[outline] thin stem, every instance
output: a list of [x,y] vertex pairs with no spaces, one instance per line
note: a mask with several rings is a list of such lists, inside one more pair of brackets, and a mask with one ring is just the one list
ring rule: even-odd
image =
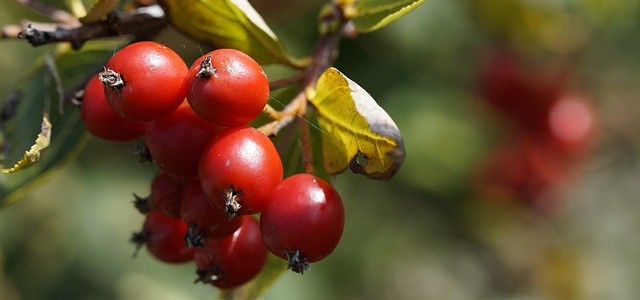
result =
[[274,120],[279,120],[281,119],[283,114],[272,107],[271,105],[267,104],[264,109],[263,112],[270,118]]
[[309,127],[307,121],[302,118],[298,118],[298,124],[300,127],[300,139],[302,146],[303,162],[305,173],[310,174],[314,174],[313,152],[311,144]]
[[[282,111],[277,112],[278,116],[274,118],[275,120],[262,126],[257,129],[267,136],[276,135],[283,128],[293,122],[297,116],[301,116],[301,112],[303,109],[306,110],[306,102],[307,100],[304,92],[300,91],[296,96]],[[266,111],[270,108],[265,108]]]
[[23,26],[12,24],[8,25],[6,25],[2,26],[2,30],[0,34],[0,38],[7,39],[17,39],[20,33],[23,29]]
[[302,82],[305,76],[305,72],[299,72],[291,76],[278,79],[269,83],[269,86],[270,90],[276,90],[290,85],[294,83]]

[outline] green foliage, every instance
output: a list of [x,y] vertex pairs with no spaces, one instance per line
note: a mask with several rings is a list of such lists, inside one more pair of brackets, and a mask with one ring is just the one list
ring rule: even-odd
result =
[[319,79],[314,94],[309,97],[310,102],[317,108],[320,127],[323,132],[323,145],[322,150],[326,171],[331,174],[339,173],[350,167],[353,171],[375,179],[390,179],[403,163],[405,155],[403,142],[398,128],[390,117],[375,101],[367,92],[336,69],[330,67]]
[[290,65],[299,65],[300,63],[289,57],[276,36],[247,0],[207,0],[203,1],[187,0],[163,0],[159,2],[164,6],[171,24],[186,34],[200,41],[219,48],[235,48],[248,54],[261,64],[280,63]]
[[[58,109],[58,101],[65,101],[59,98],[59,91],[52,73],[43,60],[39,60],[35,65],[32,72],[19,86],[14,93],[15,98],[10,97],[4,100],[16,101],[12,104],[2,103],[5,110],[10,106],[15,106],[15,111],[2,125],[1,139],[3,148],[3,154],[2,164],[6,166],[12,166],[22,159],[26,151],[32,148],[37,135],[41,132],[42,119],[43,111],[48,113],[52,125],[51,142],[44,155],[41,156],[39,162],[14,174],[0,175],[0,208],[18,200],[26,191],[28,184],[58,166],[72,155],[81,143],[85,131],[81,121],[79,110],[65,103],[63,114]],[[74,52],[65,47],[58,50],[54,57],[56,68],[62,81],[62,89],[67,90],[84,82],[92,72],[97,72],[104,62],[113,52],[114,43],[96,43],[86,45],[82,51]]]
[[103,20],[118,4],[120,0],[100,0],[94,4],[87,13],[85,17],[80,18],[81,23],[88,23],[97,22]]
[[413,10],[426,1],[427,0],[359,0],[355,2],[355,15],[353,19],[357,29],[360,32],[370,32],[383,27],[394,21]]

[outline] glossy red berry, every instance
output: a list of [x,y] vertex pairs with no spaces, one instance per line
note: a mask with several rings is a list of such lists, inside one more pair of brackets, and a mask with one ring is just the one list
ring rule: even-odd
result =
[[189,70],[187,88],[187,98],[194,111],[204,118],[224,126],[234,126],[245,125],[257,117],[263,110],[269,98],[269,84],[266,76],[260,65],[248,55],[235,49],[219,49],[206,54],[196,60]]
[[141,121],[151,121],[167,115],[177,108],[184,101],[186,94],[186,88],[185,79],[189,69],[179,55],[166,46],[154,42],[146,41],[129,45],[116,52],[107,62],[104,71],[99,74],[100,79],[104,86],[106,98],[111,107],[122,117],[132,120]]
[[296,174],[285,179],[272,190],[266,206],[262,212],[260,219],[262,236],[266,246],[276,256],[287,259],[289,263],[288,267],[294,271],[301,273],[308,269],[310,263],[323,259],[331,253],[337,245],[342,235],[344,224],[344,210],[341,198],[337,191],[325,181],[315,176],[308,174]]
[[97,75],[87,82],[82,99],[81,114],[83,122],[87,130],[94,136],[111,141],[128,141],[136,139],[142,136],[145,127],[145,123],[127,120],[119,116],[110,106],[106,100],[103,87]]
[[160,172],[155,175],[151,183],[150,194],[146,197],[140,197],[134,194],[135,198],[136,198],[134,204],[139,211],[144,214],[154,211],[159,211],[173,218],[180,218],[180,213],[181,205],[185,190],[190,181],[186,179],[173,176],[165,172]]
[[203,119],[194,113],[188,104],[185,102],[169,115],[148,124],[144,134],[146,145],[150,153],[153,160],[158,166],[162,170],[175,176],[186,177],[193,177],[197,176],[198,168],[198,163],[205,148],[208,144],[223,128],[213,123]]
[[185,241],[188,247],[204,247],[204,239],[221,239],[229,236],[235,232],[241,225],[241,221],[238,217],[230,219],[227,215],[212,208],[206,198],[198,181],[194,180],[188,187],[185,192],[181,208],[181,217],[189,228],[185,237]]
[[159,212],[150,212],[147,216],[141,231],[133,234],[132,241],[138,245],[138,248],[144,245],[152,255],[163,262],[172,263],[181,263],[193,260],[194,254],[193,249],[185,247],[183,237],[187,230],[186,226],[182,220],[169,217]]
[[227,128],[210,144],[203,154],[199,166],[199,177],[202,188],[212,206],[232,216],[239,214],[252,214],[260,212],[264,206],[271,189],[283,179],[283,167],[279,154],[270,139],[254,128],[247,126]]
[[220,240],[206,239],[205,248],[197,248],[195,252],[195,258],[198,277],[197,281],[213,284],[214,286],[225,289],[235,287],[244,284],[256,276],[262,268],[267,258],[267,250],[264,245],[260,232],[260,226],[257,220],[250,216],[243,216],[240,218],[242,225],[231,236]]

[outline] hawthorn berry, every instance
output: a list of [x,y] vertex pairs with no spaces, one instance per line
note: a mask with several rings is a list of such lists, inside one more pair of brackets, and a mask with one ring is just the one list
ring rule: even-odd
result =
[[342,235],[344,224],[344,210],[341,197],[335,189],[325,181],[315,176],[308,174],[296,174],[283,180],[271,191],[260,218],[262,237],[267,248],[278,257],[288,260],[288,267],[299,274],[309,269],[309,263],[318,261],[329,255],[337,245]]
[[103,84],[106,98],[111,107],[123,118],[138,121],[151,121],[167,115],[177,108],[183,101],[186,95],[186,88],[185,79],[188,72],[188,68],[180,56],[168,47],[151,41],[144,41],[129,45],[116,52],[107,62],[104,71],[99,73],[100,80]]
[[187,99],[196,113],[206,119],[224,126],[234,126],[245,125],[257,117],[263,110],[269,98],[269,84],[266,76],[260,65],[248,55],[238,50],[232,49],[218,49],[204,55],[194,62],[189,70],[187,82]]
[[262,240],[259,223],[254,217],[248,216],[243,216],[240,218],[242,225],[230,236],[221,240],[207,239],[204,248],[195,248],[195,259],[197,268],[196,272],[198,276],[196,282],[209,283],[219,288],[225,289],[235,287],[244,284],[256,276],[262,268],[267,258],[267,251]]
[[147,215],[141,231],[134,233],[131,239],[137,246],[137,251],[143,244],[154,257],[164,262],[171,263],[181,263],[193,260],[194,254],[193,249],[185,247],[183,237],[188,228],[182,220],[169,217],[160,212],[152,212]]
[[260,212],[265,205],[270,190],[282,180],[283,174],[283,167],[279,154],[270,139],[256,129],[248,126],[241,126],[228,128],[221,132],[203,153],[199,165],[199,179],[203,190],[211,205],[215,208],[233,217],[239,214],[254,214]]
[[187,188],[184,194],[181,207],[181,217],[188,226],[188,231],[184,238],[188,247],[203,247],[205,238],[216,239],[221,239],[229,236],[235,232],[241,225],[241,220],[238,218],[229,219],[227,215],[212,208],[206,198],[198,181],[194,180]]
[[180,177],[173,176],[168,173],[160,171],[154,177],[151,183],[150,194],[146,197],[141,197],[135,194],[134,193],[135,200],[134,205],[141,213],[146,214],[152,211],[159,211],[173,218],[180,218],[180,213],[181,205],[186,186],[188,185],[190,181]]
[[145,142],[153,160],[158,166],[162,170],[175,176],[186,177],[193,177],[197,176],[198,170],[198,164],[203,151],[208,144],[223,128],[196,115],[187,103],[183,102],[178,108],[167,116],[152,122],[149,122],[144,134]]
[[111,141],[127,141],[134,140],[142,136],[145,127],[145,123],[127,120],[122,118],[110,107],[106,100],[103,87],[97,75],[91,78],[87,83],[84,90],[81,107],[81,116],[86,129],[94,136]]

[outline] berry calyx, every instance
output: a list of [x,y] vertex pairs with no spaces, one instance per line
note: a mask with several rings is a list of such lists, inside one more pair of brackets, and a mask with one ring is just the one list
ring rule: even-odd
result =
[[259,213],[265,205],[267,197],[271,189],[282,180],[283,169],[279,154],[270,139],[254,128],[247,126],[243,126],[224,129],[203,153],[199,165],[199,178],[202,188],[210,204],[219,211],[225,213],[231,217],[239,215]]
[[97,75],[91,78],[87,83],[85,87],[80,110],[83,123],[88,131],[94,136],[105,140],[122,142],[134,140],[142,136],[145,128],[145,123],[127,120],[119,116],[108,104],[104,93],[104,89]]
[[262,268],[267,258],[267,251],[262,240],[259,222],[254,218],[250,216],[240,216],[241,226],[230,236],[221,240],[207,239],[205,243],[205,248],[197,248],[195,251],[195,259],[197,268],[196,272],[198,276],[196,282],[208,283],[220,288],[231,288],[244,284],[256,276]]
[[187,247],[203,247],[205,238],[218,239],[225,238],[233,234],[241,225],[241,220],[237,218],[230,219],[224,214],[212,208],[206,198],[198,181],[194,180],[187,188],[184,194],[181,207],[181,217],[185,223],[189,226],[184,238]]
[[141,121],[151,121],[167,115],[177,108],[183,101],[186,95],[185,79],[188,72],[188,68],[180,56],[168,47],[154,42],[146,41],[129,45],[116,52],[107,62],[103,72],[98,75],[104,87],[104,92],[109,105],[122,117],[130,120]]
[[235,49],[218,49],[202,56],[191,65],[187,79],[187,100],[197,114],[208,120],[227,127],[245,125],[257,117],[263,110],[269,98],[269,84],[266,76],[260,65],[248,55]]
[[159,212],[152,212],[147,215],[141,231],[137,232],[132,235],[131,241],[136,244],[136,251],[134,257],[140,248],[144,245],[153,256],[162,261],[169,263],[182,263],[192,260],[194,254],[193,249],[185,247],[182,238],[187,230],[186,226],[182,220],[169,217]]

